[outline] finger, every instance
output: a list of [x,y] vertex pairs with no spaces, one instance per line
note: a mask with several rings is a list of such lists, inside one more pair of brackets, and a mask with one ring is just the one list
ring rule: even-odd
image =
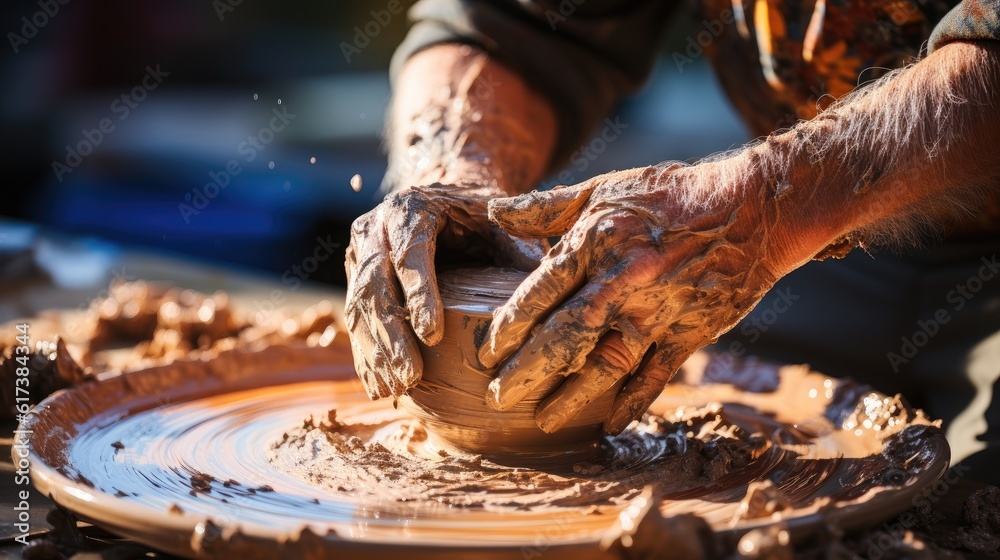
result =
[[646,285],[658,275],[660,256],[656,252],[637,249],[630,239],[642,224],[634,215],[626,212],[604,211],[590,214],[557,244],[549,256],[518,288],[509,301],[495,312],[493,320],[479,352],[480,363],[488,367],[494,367],[523,343],[531,329],[552,309],[580,285],[588,275],[621,274],[627,271],[630,279],[627,286]]
[[425,344],[432,346],[438,343],[443,335],[443,308],[436,276],[434,260],[438,235],[443,227],[445,219],[438,214],[404,203],[402,208],[395,208],[386,212],[387,234],[395,274],[403,291],[413,331]]
[[386,382],[391,394],[397,396],[418,382],[422,373],[422,360],[417,340],[406,319],[406,310],[401,306],[402,295],[387,254],[387,245],[384,238],[371,222],[360,224],[356,222],[352,232],[352,246],[350,268],[353,274],[349,281],[347,304],[345,308],[349,331],[356,349],[366,358],[360,365],[377,369],[372,373],[359,372],[363,379],[379,376],[389,379],[396,378],[400,383]]
[[393,396],[401,396],[403,392],[417,383],[422,375],[422,359],[419,345],[409,323],[406,320],[406,311],[397,303],[402,297],[395,281],[389,274],[389,266],[386,266],[381,277],[370,280],[376,295],[374,301],[365,302],[363,317],[367,323],[373,340],[388,357],[387,372],[380,372],[383,376],[387,373],[401,382],[401,386],[393,386]]
[[347,251],[348,288],[345,307],[345,321],[349,336],[355,370],[363,385],[369,397],[374,400],[392,395],[387,383],[381,379],[381,374],[386,373],[384,367],[388,362],[387,356],[374,340],[370,332],[367,322],[362,316],[360,304],[355,291],[356,284],[355,280],[357,267],[352,244]]
[[[353,353],[355,369],[369,396],[374,400],[404,393],[407,388],[403,381],[395,376],[401,371],[405,372],[406,368],[394,368],[389,347],[382,336],[375,336],[370,325],[372,313],[365,309],[367,302],[356,295],[355,288],[359,284],[355,281],[349,285],[345,310],[345,318]],[[417,365],[417,371],[421,370],[422,360]],[[406,379],[406,383],[410,383],[411,379]]]
[[514,197],[490,200],[488,207],[489,219],[511,234],[518,236],[535,237],[545,237],[562,235],[572,227],[589,199],[594,187],[592,182],[587,181],[571,187],[557,187],[548,191],[535,191]]
[[676,372],[692,352],[685,347],[673,345],[659,345],[656,351],[648,362],[640,365],[638,370],[629,380],[616,399],[604,425],[604,431],[609,434],[617,434],[624,430],[631,422],[641,417],[660,394],[667,383],[672,379]]
[[635,353],[627,347],[620,332],[612,330],[603,337],[588,356],[586,362],[579,372],[571,375],[556,391],[539,405],[535,418],[539,428],[548,433],[556,432],[579,415],[588,405],[600,396],[604,394],[635,369],[643,357],[643,353]]
[[[355,370],[369,397],[374,400],[391,395],[391,391],[378,374],[380,370],[372,364],[377,347],[372,338],[366,321],[362,319],[359,305],[357,276],[359,271],[357,256],[357,246],[363,242],[362,236],[366,234],[370,225],[368,214],[357,219],[352,226],[352,239],[345,253],[345,268],[348,281],[344,312],[345,322],[351,347]],[[383,361],[381,353],[379,361]]]
[[389,360],[384,350],[371,334],[367,322],[362,320],[351,329],[350,339],[355,369],[369,397],[374,400],[391,396],[399,389],[400,382],[392,376],[388,366]]
[[532,272],[518,287],[509,300],[494,312],[494,318],[479,350],[478,356],[481,364],[488,368],[494,367],[522,344],[535,324],[560,302],[573,293],[584,282],[587,265],[586,252],[572,250],[567,242],[561,241],[553,250],[554,254],[544,259],[539,267]]
[[503,411],[517,404],[538,386],[554,375],[568,375],[579,370],[598,341],[610,328],[619,310],[631,293],[637,288],[627,280],[623,274],[601,276],[592,280],[574,296],[551,315],[532,337],[503,367],[489,386],[487,401],[493,408]]

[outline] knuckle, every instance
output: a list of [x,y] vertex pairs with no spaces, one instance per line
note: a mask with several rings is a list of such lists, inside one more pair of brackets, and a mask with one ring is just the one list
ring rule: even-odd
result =
[[641,286],[647,286],[657,281],[661,274],[660,266],[656,257],[647,253],[642,253],[632,256],[629,260],[630,281]]
[[421,191],[413,189],[406,189],[399,191],[395,191],[387,195],[383,202],[383,206],[392,211],[397,212],[409,213],[423,208],[426,204],[427,199]]
[[608,340],[602,345],[599,351],[597,359],[602,362],[608,369],[620,371],[625,370],[630,370],[633,366],[635,361],[631,353],[619,337],[615,337]]
[[370,210],[357,217],[351,224],[351,234],[357,234],[366,233],[366,231],[375,217],[375,210]]
[[371,210],[355,219],[352,223],[351,228],[351,243],[354,244],[357,238],[367,235],[371,228],[372,223],[375,222],[376,210]]

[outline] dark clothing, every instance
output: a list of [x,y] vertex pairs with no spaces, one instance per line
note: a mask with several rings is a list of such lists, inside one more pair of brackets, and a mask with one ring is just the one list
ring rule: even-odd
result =
[[[826,104],[862,83],[915,60],[928,39],[932,50],[950,41],[968,39],[1000,39],[1000,0],[938,0],[688,0],[699,24],[683,52],[672,53],[673,61],[681,67],[706,52],[713,62],[725,90],[757,136],[814,116]],[[412,53],[437,43],[456,42],[475,44],[512,69],[551,99],[561,122],[555,166],[585,141],[595,124],[604,118],[617,98],[639,88],[650,73],[667,19],[683,3],[669,0],[419,0],[410,11],[414,26],[394,57],[393,74]]]
[[394,55],[391,72],[394,76],[403,61],[418,50],[443,42],[459,42],[477,45],[525,79],[549,98],[558,113],[560,129],[555,165],[566,160],[590,134],[594,125],[607,114],[620,95],[638,90],[649,75],[657,54],[656,46],[669,16],[681,4],[668,0],[587,0],[577,5],[570,0],[564,3],[575,10],[570,14],[568,7],[561,12],[559,1],[520,2],[513,0],[472,1],[450,0],[420,0],[410,11],[413,27]]

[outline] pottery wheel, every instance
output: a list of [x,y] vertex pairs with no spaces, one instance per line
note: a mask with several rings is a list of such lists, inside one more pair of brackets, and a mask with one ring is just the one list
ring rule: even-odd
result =
[[[402,465],[428,465],[421,455],[438,451],[441,476],[427,475],[431,487],[472,462],[500,483],[483,483],[461,495],[439,494],[387,484],[384,492],[360,476],[354,486],[337,485],[335,476],[303,477],[288,465],[316,456],[324,444],[318,439],[292,454],[281,443],[333,430],[352,434],[343,440],[372,449],[378,429],[408,420],[387,401],[370,402],[355,379],[347,346],[335,344],[327,349],[270,348],[254,353],[230,350],[210,361],[185,362],[114,376],[55,394],[34,409],[20,428],[31,431],[31,472],[34,486],[83,518],[138,541],[183,556],[221,558],[343,557],[347,554],[422,558],[463,557],[474,551],[484,557],[523,558],[544,552],[546,558],[619,558],[621,536],[633,531],[643,511],[654,506],[664,518],[692,512],[705,520],[717,535],[732,542],[751,529],[781,523],[793,538],[805,537],[823,523],[849,528],[876,524],[908,508],[914,498],[945,471],[950,456],[942,433],[918,410],[852,382],[832,379],[799,366],[771,367],[750,362],[723,368],[702,354],[692,359],[650,410],[678,422],[655,421],[636,437],[643,449],[608,470],[597,462],[576,466],[574,471],[537,473],[437,449],[432,442],[415,437],[396,451],[379,443],[378,453],[405,454]],[[681,485],[671,469],[683,452],[683,411],[714,405],[730,429],[756,435],[753,454],[715,477]],[[551,504],[531,500],[541,479],[549,490],[564,484]]]

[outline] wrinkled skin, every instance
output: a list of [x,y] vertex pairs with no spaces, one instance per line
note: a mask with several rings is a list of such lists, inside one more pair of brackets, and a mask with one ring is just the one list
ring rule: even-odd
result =
[[[494,220],[512,234],[565,237],[499,313],[479,359],[489,367],[514,354],[501,371],[487,400],[498,408],[508,407],[542,376],[565,375],[569,377],[538,410],[537,421],[546,430],[555,431],[616,379],[629,378],[604,428],[616,433],[647,407],[688,354],[732,327],[779,277],[815,257],[837,256],[868,240],[904,238],[912,217],[921,223],[954,212],[965,219],[987,190],[996,197],[997,158],[986,147],[998,145],[1000,51],[992,41],[954,42],[941,47],[905,71],[842,101],[814,120],[801,123],[744,152],[757,178],[741,183],[717,168],[724,162],[633,170],[601,176],[578,186],[491,203]],[[507,193],[523,192],[537,182],[551,158],[556,115],[517,75],[491,63],[467,45],[445,44],[419,52],[405,65],[397,100],[392,153],[424,155],[438,176],[402,174],[401,184],[451,183],[469,174],[451,169],[464,163],[481,168],[480,176],[506,179],[469,184],[500,184]],[[359,371],[371,396],[397,394],[421,376],[415,336],[434,343],[440,309],[432,274],[434,230],[465,248],[496,237],[480,214],[491,193],[474,200],[445,187],[439,200],[430,186],[393,196],[414,198],[412,205],[429,209],[435,218],[409,217],[394,207],[407,204],[396,198],[358,221],[348,257],[349,287],[348,317]],[[422,233],[406,234],[398,225],[409,220],[422,225]],[[429,257],[405,249],[412,245],[426,247]],[[412,280],[420,269],[429,272],[422,280]],[[474,96],[472,85],[489,83]],[[476,78],[492,73],[496,78],[484,82]]]
[[688,356],[734,326],[758,302],[779,276],[770,268],[769,244],[760,225],[767,221],[752,218],[754,203],[745,203],[737,188],[708,198],[699,205],[689,201],[715,189],[725,189],[718,165],[662,164],[658,166],[606,174],[574,186],[492,201],[489,206],[490,218],[510,234],[536,237],[563,236],[504,306],[498,309],[478,358],[486,366],[495,366],[510,356],[490,386],[486,401],[497,410],[509,409],[545,379],[558,375],[568,377],[539,407],[535,417],[540,428],[553,433],[612,385],[631,373],[604,425],[608,433],[618,433],[645,411]]
[[487,220],[487,204],[490,199],[507,195],[497,189],[435,183],[393,192],[376,208],[358,218],[352,226],[351,241],[346,253],[348,284],[345,312],[357,372],[371,398],[398,397],[420,380],[423,368],[417,339],[433,347],[443,336],[442,306],[435,271],[435,255],[438,244],[460,251],[466,259],[484,258],[526,270],[535,268],[548,247],[546,240],[517,240]]

